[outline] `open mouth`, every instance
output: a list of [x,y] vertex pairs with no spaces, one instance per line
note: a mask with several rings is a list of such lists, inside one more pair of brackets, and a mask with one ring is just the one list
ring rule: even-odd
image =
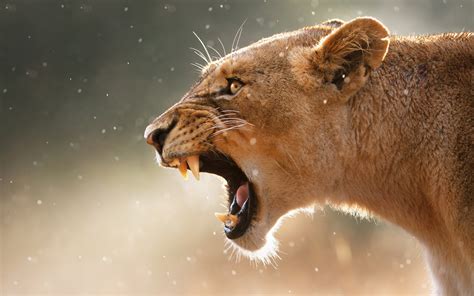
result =
[[216,152],[210,152],[198,156],[195,155],[183,158],[180,160],[176,159],[169,163],[169,166],[176,166],[184,177],[186,175],[189,168],[198,180],[200,172],[205,172],[217,175],[223,177],[227,183],[227,187],[229,207],[227,213],[216,213],[216,217],[224,223],[224,230],[228,239],[235,239],[241,237],[249,228],[256,213],[258,204],[255,192],[252,184],[244,173],[234,161],[229,157],[223,154]]

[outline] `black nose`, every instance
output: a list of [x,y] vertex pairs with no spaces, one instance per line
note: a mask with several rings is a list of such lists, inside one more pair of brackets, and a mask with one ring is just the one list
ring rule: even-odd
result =
[[155,147],[157,151],[161,154],[166,139],[169,133],[169,129],[159,129],[152,131],[147,137],[147,143]]
[[165,142],[168,136],[175,126],[176,126],[177,122],[176,120],[173,120],[170,125],[169,125],[165,127],[157,127],[157,123],[153,123],[148,126],[147,127],[145,131],[145,136],[147,140],[147,143],[155,147],[156,150],[161,154],[162,154],[163,148],[165,144]]

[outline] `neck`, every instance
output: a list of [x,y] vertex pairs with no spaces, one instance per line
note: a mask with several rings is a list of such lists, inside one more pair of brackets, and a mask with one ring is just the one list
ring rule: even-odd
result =
[[[444,180],[449,179],[449,169],[433,157],[433,153],[448,153],[438,147],[444,146],[438,141],[446,141],[446,138],[438,139],[425,128],[427,124],[434,126],[438,123],[436,105],[432,102],[437,98],[432,98],[423,93],[430,83],[435,83],[428,69],[429,61],[419,60],[413,68],[413,62],[400,61],[399,51],[403,51],[403,46],[395,43],[395,48],[387,57],[383,66],[373,73],[364,88],[351,99],[351,103],[347,110],[350,123],[347,145],[349,151],[345,157],[342,195],[345,197],[342,202],[364,207],[370,212],[402,227],[420,240],[427,248],[433,273],[445,291],[458,292],[472,285],[474,272],[471,265],[458,245],[459,240],[454,241],[452,226],[450,222],[449,212],[454,210],[445,209],[446,203],[452,193]],[[464,288],[456,287],[449,288],[450,285],[458,285],[464,283]],[[427,113],[427,106],[432,109]],[[438,79],[436,83],[444,83]],[[418,85],[413,85],[414,80]]]

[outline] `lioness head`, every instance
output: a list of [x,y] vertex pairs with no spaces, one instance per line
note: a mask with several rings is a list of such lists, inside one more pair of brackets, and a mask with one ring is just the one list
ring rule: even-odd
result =
[[145,135],[147,142],[155,147],[162,166],[178,168],[184,176],[189,168],[198,179],[200,171],[215,174],[224,178],[227,183],[229,212],[217,215],[224,223],[226,237],[248,253],[261,249],[272,239],[271,233],[280,218],[293,210],[307,206],[339,193],[344,159],[347,149],[348,104],[350,98],[363,86],[371,72],[382,63],[389,45],[387,28],[373,18],[358,18],[349,22],[329,21],[317,26],[304,28],[293,32],[280,34],[264,39],[232,53],[207,65],[198,81],[180,101],[155,120],[146,128]]

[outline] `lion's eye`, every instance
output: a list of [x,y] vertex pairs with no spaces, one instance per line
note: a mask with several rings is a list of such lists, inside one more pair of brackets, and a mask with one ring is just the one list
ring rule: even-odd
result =
[[243,85],[243,83],[237,80],[233,79],[229,80],[229,89],[228,87],[230,94],[232,94],[233,95],[237,93]]

